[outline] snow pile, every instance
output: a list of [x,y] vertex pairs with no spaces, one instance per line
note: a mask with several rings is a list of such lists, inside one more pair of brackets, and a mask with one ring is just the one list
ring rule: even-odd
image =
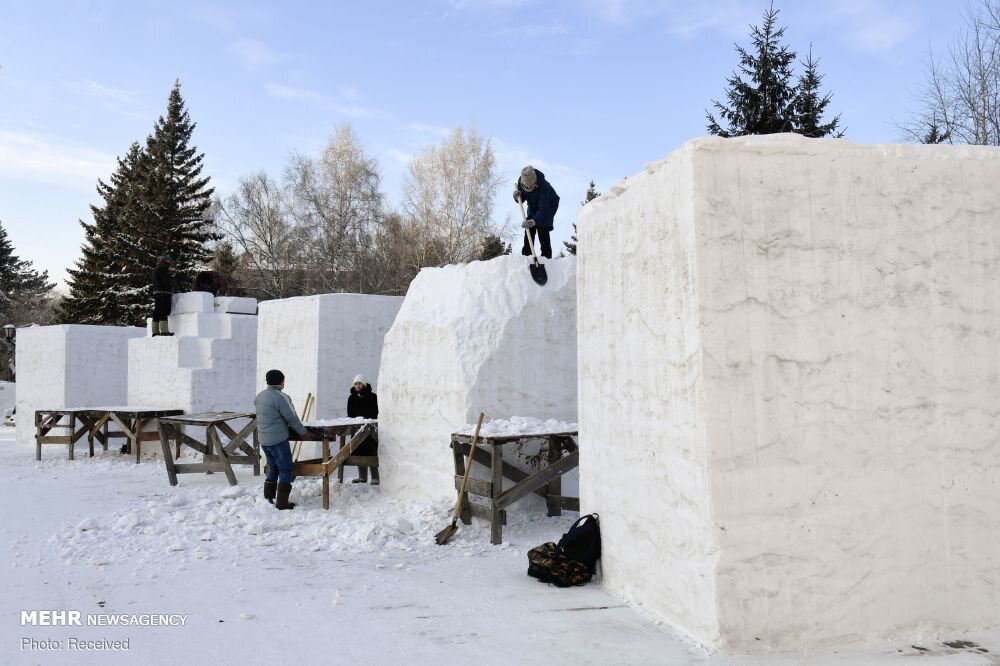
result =
[[6,419],[14,410],[16,402],[16,386],[14,382],[0,381],[0,419]]
[[694,140],[585,207],[580,217],[579,302],[581,480],[583,510],[601,513],[605,583],[711,647],[732,650],[803,650],[826,645],[996,625],[996,534],[1000,529],[996,397],[1000,390],[998,255],[1000,152],[993,148],[934,146],[868,146],[787,136]]
[[[126,402],[128,342],[145,334],[143,328],[81,325],[59,325],[55,326],[33,326],[18,329],[16,350],[17,388],[17,443],[24,446],[35,445],[34,411],[42,409],[57,409]],[[63,435],[66,431],[59,429],[52,434]]]
[[506,255],[486,262],[423,269],[412,283],[391,331],[386,335],[379,378],[380,420],[380,458],[383,486],[389,493],[404,498],[435,499],[454,494],[454,465],[449,445],[451,434],[477,418],[482,410],[490,420],[519,416],[576,421],[576,262],[573,257],[545,261],[549,283],[540,287],[530,277],[526,258]]
[[372,419],[366,419],[359,417],[354,418],[320,419],[313,419],[305,421],[304,425],[312,427],[330,427],[350,425],[357,425],[377,423],[379,421]]
[[[530,435],[543,436],[549,434],[558,434],[577,431],[577,426],[575,422],[560,421],[555,419],[548,419],[544,420],[535,418],[515,416],[509,419],[502,419],[484,420],[480,432],[480,437],[498,436],[511,436]],[[456,432],[472,435],[476,432],[476,424],[467,424],[465,428]]]
[[[47,545],[65,564],[90,563],[93,567],[126,562],[136,567],[162,566],[187,561],[218,559],[255,567],[262,547],[276,555],[310,555],[317,557],[344,557],[352,554],[379,557],[406,556],[406,567],[449,556],[449,551],[464,550],[470,554],[490,551],[488,530],[481,521],[460,530],[445,550],[435,544],[434,535],[449,522],[450,502],[417,503],[384,497],[376,486],[332,483],[330,510],[322,510],[320,479],[296,479],[291,500],[297,502],[295,511],[278,511],[261,497],[261,478],[241,477],[241,485],[229,487],[191,477],[177,487],[168,488],[162,470],[154,470],[149,479],[159,488],[118,511],[84,517],[64,526],[48,538]],[[566,528],[567,519],[547,519],[542,512],[509,521],[508,541],[526,532],[549,538]],[[106,468],[102,475],[112,474],[125,463],[106,453],[85,461],[86,473]]]
[[[256,380],[257,317],[249,314],[235,314],[217,310],[214,297],[205,292],[174,294],[174,312],[170,315],[169,324],[174,337],[151,337],[132,340],[128,348],[128,402],[136,404],[155,404],[192,413],[211,411],[252,411]],[[250,309],[245,302],[234,308],[232,302],[224,300],[219,309]],[[236,299],[241,302],[254,299]]]

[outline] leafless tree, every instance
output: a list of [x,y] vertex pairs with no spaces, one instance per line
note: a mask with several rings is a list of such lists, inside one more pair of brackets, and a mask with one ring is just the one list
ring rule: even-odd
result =
[[964,13],[964,27],[943,58],[937,58],[931,53],[927,67],[927,80],[919,98],[921,109],[912,120],[899,128],[906,139],[927,142],[926,137],[931,136],[950,143],[1000,146],[1000,0],[978,0],[977,4],[968,6]]
[[284,188],[261,171],[242,178],[235,192],[224,200],[216,202],[216,225],[231,239],[246,277],[245,289],[259,298],[283,298],[301,294],[303,290],[304,234],[294,226],[288,207],[287,195]]
[[477,258],[484,236],[504,233],[492,222],[492,209],[496,190],[501,180],[496,171],[491,143],[474,129],[455,128],[440,144],[426,147],[412,161],[403,184],[403,210],[416,242],[409,262],[418,267],[471,261]]
[[380,190],[381,178],[376,160],[366,153],[350,124],[339,125],[319,159],[294,155],[286,171],[291,215],[295,224],[308,235],[307,254],[310,270],[310,291],[321,292],[359,289],[358,284],[350,276],[359,270],[359,262],[370,244],[383,212],[384,196]]

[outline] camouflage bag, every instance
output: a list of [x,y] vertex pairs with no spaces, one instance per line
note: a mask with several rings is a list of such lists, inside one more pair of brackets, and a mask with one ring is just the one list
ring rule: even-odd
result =
[[593,577],[586,565],[566,557],[557,552],[557,545],[551,541],[530,550],[527,555],[529,562],[527,574],[543,582],[554,584],[558,587],[566,587],[585,584]]

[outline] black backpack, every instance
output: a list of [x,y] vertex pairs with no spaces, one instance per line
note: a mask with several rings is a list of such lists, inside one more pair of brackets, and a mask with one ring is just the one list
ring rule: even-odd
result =
[[597,514],[584,515],[574,523],[558,544],[548,542],[530,550],[528,554],[529,565],[527,574],[541,581],[561,587],[581,585],[589,581],[596,571],[596,561],[600,558],[601,548],[599,523]]
[[601,540],[599,520],[599,515],[595,513],[586,515],[580,517],[560,540],[557,546],[557,552],[567,558],[584,564],[592,575],[596,572],[596,564],[601,555]]
[[557,553],[557,545],[551,541],[529,550],[527,555],[529,563],[527,574],[540,581],[553,584],[559,587],[582,585],[591,579],[592,575],[585,565]]

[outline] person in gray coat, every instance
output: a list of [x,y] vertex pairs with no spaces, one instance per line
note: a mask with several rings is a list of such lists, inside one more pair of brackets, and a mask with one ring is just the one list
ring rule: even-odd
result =
[[265,374],[267,388],[259,393],[254,400],[257,422],[258,437],[267,461],[268,468],[264,484],[264,497],[279,509],[293,509],[295,504],[288,501],[291,490],[293,462],[289,441],[289,433],[291,429],[299,434],[302,440],[311,441],[316,439],[305,427],[295,413],[290,397],[284,393],[285,377],[280,370],[272,369]]

